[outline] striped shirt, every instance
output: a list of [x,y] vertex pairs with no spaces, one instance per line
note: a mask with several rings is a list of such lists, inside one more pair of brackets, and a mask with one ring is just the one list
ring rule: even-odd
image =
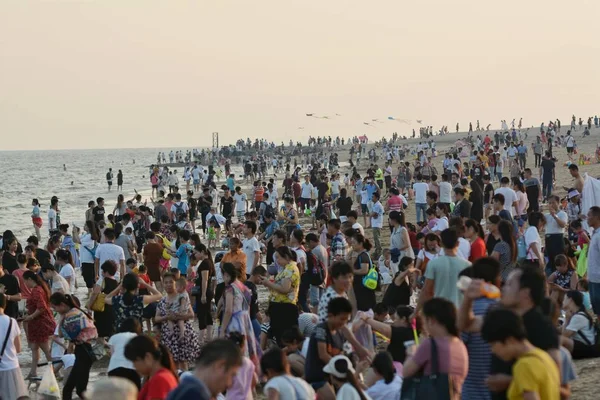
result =
[[[480,333],[462,333],[461,338],[467,347],[469,362],[469,367],[468,374],[463,384],[462,395],[462,400],[472,399],[491,400],[490,392],[484,380],[489,376],[491,363],[491,351],[490,347],[481,337]],[[497,301],[483,297],[475,300],[473,304],[473,311],[476,316],[484,316],[490,307],[497,303]]]

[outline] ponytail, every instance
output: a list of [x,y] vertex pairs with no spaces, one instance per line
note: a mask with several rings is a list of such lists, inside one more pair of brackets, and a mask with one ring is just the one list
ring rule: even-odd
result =
[[365,395],[354,374],[349,371],[346,375],[346,378],[347,382],[351,384],[355,389],[359,395],[361,400],[367,400],[366,396]]
[[41,287],[45,294],[46,300],[49,300],[51,296],[50,290],[45,282],[39,275],[34,272],[30,270],[24,272],[23,277],[24,280],[29,279],[33,280],[37,285]]
[[175,364],[170,351],[168,347],[161,343],[158,343],[159,352],[159,356],[158,360],[163,367],[171,372],[178,381],[179,379],[176,370]]
[[75,296],[68,294],[58,293],[58,292],[51,295],[49,299],[50,303],[54,305],[58,305],[63,304],[67,305],[71,309],[75,308],[80,311],[91,320],[93,320],[92,316],[86,312],[82,308],[81,310],[81,305],[79,299]]
[[125,358],[133,362],[144,358],[149,353],[153,359],[159,362],[162,367],[170,371],[178,381],[178,377],[175,371],[175,365],[169,350],[165,345],[161,344],[154,338],[147,335],[141,335],[131,338],[125,347],[124,352]]

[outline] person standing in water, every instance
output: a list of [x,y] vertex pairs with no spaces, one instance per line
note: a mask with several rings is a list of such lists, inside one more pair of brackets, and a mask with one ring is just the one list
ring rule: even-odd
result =
[[113,177],[112,168],[109,168],[109,170],[106,175],[106,178],[108,186],[108,191],[110,191],[112,186]]
[[43,225],[43,221],[40,215],[40,205],[38,199],[34,199],[33,198],[32,203],[33,208],[31,216],[33,225],[35,230],[36,236],[39,240],[41,240],[41,236],[40,229]]
[[123,179],[123,174],[121,169],[118,170],[117,179],[117,189],[118,191],[122,191]]

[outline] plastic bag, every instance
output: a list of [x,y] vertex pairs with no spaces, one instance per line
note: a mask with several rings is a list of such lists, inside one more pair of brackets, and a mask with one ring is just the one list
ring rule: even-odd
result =
[[589,244],[584,244],[582,249],[574,254],[578,255],[577,268],[577,273],[579,277],[582,277],[586,275],[588,264],[587,258],[588,248]]
[[352,322],[352,330],[356,339],[364,348],[370,352],[375,352],[375,347],[372,329],[370,325],[366,324],[362,321],[361,317],[365,315],[373,319],[374,315],[372,309],[366,312],[358,311],[354,318]]
[[44,395],[50,398],[61,399],[61,393],[51,364],[47,367],[46,367],[42,377],[42,380],[37,391],[38,394]]

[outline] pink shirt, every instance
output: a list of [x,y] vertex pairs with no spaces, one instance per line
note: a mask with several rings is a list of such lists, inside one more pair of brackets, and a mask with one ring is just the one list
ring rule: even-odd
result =
[[232,386],[227,391],[226,400],[253,400],[252,389],[252,382],[255,372],[255,366],[248,357],[243,357],[241,366],[234,377]]
[[392,195],[388,200],[387,204],[390,212],[393,211],[402,211],[403,207],[402,208],[403,203],[400,197],[395,195]]
[[23,275],[26,270],[23,270],[19,268],[19,269],[13,271],[12,274],[18,278],[21,294],[23,299],[29,299],[29,298],[31,294],[31,290],[25,283],[24,278],[23,280]]
[[[449,337],[445,338],[435,338],[437,346],[439,373],[448,374],[457,388],[461,388],[468,372],[468,355],[467,350],[463,342],[457,337]],[[432,374],[431,353],[431,339],[425,339],[418,347],[412,359],[419,367],[424,367],[424,376]]]

